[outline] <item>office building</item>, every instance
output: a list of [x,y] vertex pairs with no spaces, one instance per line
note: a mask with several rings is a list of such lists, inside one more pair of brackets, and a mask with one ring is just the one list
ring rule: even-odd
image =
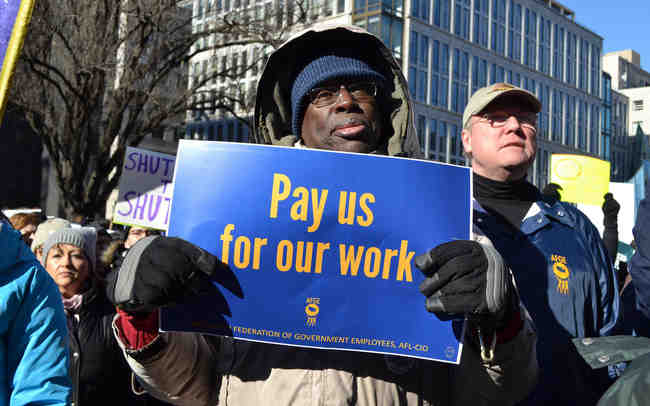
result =
[[641,68],[641,56],[632,49],[606,53],[602,58],[603,72],[611,76],[614,116],[619,118],[612,121],[613,135],[612,154],[611,158],[612,168],[612,179],[618,181],[626,181],[635,173],[646,153],[643,146],[648,144],[647,139],[642,139],[650,133],[650,73]]
[[[553,0],[325,0],[301,2],[311,8],[308,24],[343,23],[361,26],[381,37],[401,63],[414,100],[414,119],[423,154],[429,159],[456,164],[466,164],[460,139],[462,112],[471,93],[480,87],[497,82],[509,82],[535,93],[542,103],[543,109],[539,116],[538,158],[528,178],[542,187],[546,185],[551,153],[582,153],[601,157],[610,152],[602,134],[601,112],[603,105],[601,90],[602,73],[601,64],[602,37],[574,21],[574,11]],[[249,9],[254,15],[274,17],[278,27],[287,24],[294,0],[192,0],[194,25],[203,26],[233,10]],[[218,55],[202,58],[199,54],[193,61],[193,76],[198,76],[210,69],[222,69],[228,66],[245,66],[271,50],[255,46],[241,46],[219,51]],[[236,137],[236,129],[225,130],[224,114],[217,112],[206,117],[191,117],[188,127],[189,138],[222,139],[218,135]],[[209,91],[221,92],[233,87],[239,91],[252,92],[262,63],[231,82],[210,84]]]
[[643,87],[650,87],[650,73],[642,69],[640,63],[640,55],[632,49],[612,52],[603,55],[602,60],[603,70],[612,76],[612,88],[616,90]]

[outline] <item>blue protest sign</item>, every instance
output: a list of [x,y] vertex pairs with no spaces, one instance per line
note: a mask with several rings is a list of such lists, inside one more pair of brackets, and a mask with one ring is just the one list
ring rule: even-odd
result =
[[196,141],[181,141],[177,157],[169,235],[182,237],[213,253],[230,266],[232,274],[216,276],[215,283],[222,297],[202,297],[189,304],[165,309],[161,314],[161,330],[196,331],[280,344],[395,354],[457,363],[460,359],[460,347],[449,322],[443,322],[427,312],[418,287],[423,277],[413,263],[414,257],[444,242],[456,239],[469,239],[471,226],[471,189],[469,168],[401,158],[244,144]]

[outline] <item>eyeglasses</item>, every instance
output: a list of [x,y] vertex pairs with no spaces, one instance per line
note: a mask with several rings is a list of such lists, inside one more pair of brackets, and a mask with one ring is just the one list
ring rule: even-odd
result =
[[524,113],[512,114],[500,112],[496,113],[487,113],[479,116],[479,120],[483,120],[488,122],[493,128],[498,128],[503,127],[511,116],[514,116],[520,124],[521,126],[529,128],[536,129],[537,119],[537,113]]
[[341,93],[341,89],[345,88],[352,98],[358,102],[363,102],[374,101],[378,91],[378,84],[374,82],[358,82],[346,84],[320,87],[314,88],[307,93],[307,95],[311,103],[318,107],[324,107],[329,106],[337,102]]

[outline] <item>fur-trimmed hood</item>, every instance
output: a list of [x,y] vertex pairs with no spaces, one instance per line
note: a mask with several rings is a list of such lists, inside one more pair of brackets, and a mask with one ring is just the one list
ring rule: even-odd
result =
[[413,110],[406,80],[391,52],[378,38],[359,27],[339,25],[323,25],[310,28],[294,36],[277,49],[270,57],[260,78],[257,90],[253,130],[256,143],[292,146],[299,140],[292,132],[291,127],[292,122],[290,97],[292,84],[298,69],[304,66],[306,55],[313,54],[314,50],[325,49],[332,47],[349,47],[368,53],[367,60],[375,62],[373,68],[378,69],[388,78],[392,88],[388,89],[392,99],[389,104],[390,123],[392,128],[382,141],[381,149],[394,156],[420,157],[420,150],[413,123]]

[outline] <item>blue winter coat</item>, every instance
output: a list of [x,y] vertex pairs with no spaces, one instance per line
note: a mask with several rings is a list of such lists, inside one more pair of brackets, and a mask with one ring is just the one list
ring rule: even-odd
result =
[[491,240],[512,270],[523,302],[534,320],[538,330],[537,356],[541,371],[539,383],[536,389],[523,404],[530,405],[587,405],[595,403],[609,383],[606,371],[593,371],[577,353],[570,339],[578,337],[593,337],[611,334],[619,319],[619,298],[615,275],[598,231],[583,213],[570,205],[553,201],[546,202],[541,199],[533,204],[521,224],[520,230],[516,230],[500,218],[487,212],[475,200],[474,205],[474,225]]
[[61,297],[57,287],[46,271],[42,268],[27,246],[20,238],[20,233],[16,231],[4,220],[0,221],[0,406],[39,405],[65,405],[70,393],[70,381],[68,377],[68,351],[66,322]]

